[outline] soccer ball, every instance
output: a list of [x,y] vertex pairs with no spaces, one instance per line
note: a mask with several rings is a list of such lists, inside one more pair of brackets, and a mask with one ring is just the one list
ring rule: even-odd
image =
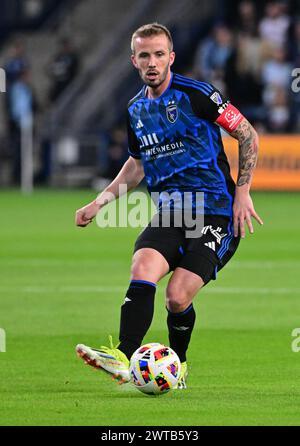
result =
[[158,395],[166,393],[176,386],[180,375],[181,367],[180,361],[176,353],[169,347],[159,343],[149,343],[138,348],[133,354],[130,361],[130,373],[131,381],[137,389],[144,393],[154,395]]

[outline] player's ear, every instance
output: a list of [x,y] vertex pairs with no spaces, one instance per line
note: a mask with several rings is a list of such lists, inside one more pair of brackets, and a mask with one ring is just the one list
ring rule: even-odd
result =
[[138,68],[136,61],[135,55],[133,53],[131,56],[131,61],[135,68]]
[[170,66],[172,66],[175,60],[175,53],[176,52],[172,51],[170,53]]

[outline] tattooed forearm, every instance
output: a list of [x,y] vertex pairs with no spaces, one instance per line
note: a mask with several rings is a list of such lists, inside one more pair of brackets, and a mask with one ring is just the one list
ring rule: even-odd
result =
[[256,165],[258,153],[258,137],[256,132],[249,122],[244,118],[235,131],[230,134],[239,141],[239,169],[237,181],[237,185],[241,186],[245,184],[249,184],[250,185],[253,172]]

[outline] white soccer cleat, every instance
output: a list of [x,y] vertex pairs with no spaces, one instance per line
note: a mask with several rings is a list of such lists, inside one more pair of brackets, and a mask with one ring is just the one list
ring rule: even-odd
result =
[[87,346],[83,344],[78,344],[76,347],[76,352],[78,356],[84,360],[86,364],[91,366],[97,369],[101,369],[112,375],[114,379],[118,380],[121,384],[130,381],[129,366],[129,361],[125,354],[116,348],[102,347],[98,350]]

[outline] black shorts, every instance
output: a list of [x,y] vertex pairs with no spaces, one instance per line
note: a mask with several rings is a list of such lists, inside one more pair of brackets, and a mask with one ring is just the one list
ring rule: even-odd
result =
[[233,232],[233,220],[228,217],[213,215],[206,215],[204,218],[204,226],[202,230],[202,235],[198,238],[187,238],[186,233],[186,228],[182,227],[152,227],[150,222],[148,226],[141,232],[135,243],[134,252],[144,248],[151,248],[156,250],[164,256],[168,263],[171,271],[176,269],[176,267],[182,267],[200,276],[206,285],[212,279],[216,279],[216,274],[229,260],[235,252],[239,244],[240,237],[234,237]]

